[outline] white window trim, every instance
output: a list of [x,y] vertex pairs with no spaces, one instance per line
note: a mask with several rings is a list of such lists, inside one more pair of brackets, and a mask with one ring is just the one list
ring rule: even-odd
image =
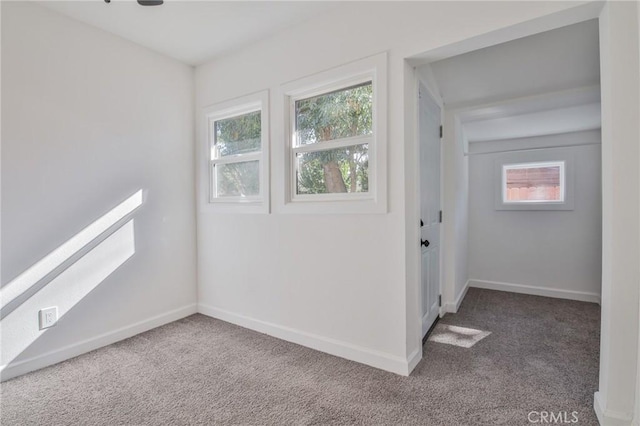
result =
[[[277,210],[282,213],[334,214],[387,213],[387,53],[382,53],[304,78],[292,82],[281,86],[278,99],[282,106],[284,127],[282,137],[283,181],[278,189]],[[369,170],[368,175],[369,179],[368,192],[363,193],[317,194],[296,194],[295,162],[297,153],[320,150],[318,146],[295,146],[295,101],[363,83],[372,81],[373,93],[373,134],[339,139],[322,143],[322,150],[332,149],[368,143]]]
[[[200,209],[203,211],[225,213],[269,213],[270,186],[269,181],[269,91],[264,91],[208,106],[203,109],[203,129],[202,158],[200,178]],[[214,126],[215,121],[250,113],[256,111],[261,111],[261,150],[257,152],[227,156],[212,160]],[[214,165],[219,164],[225,164],[257,160],[259,165],[260,192],[257,196],[247,197],[214,197],[213,193],[215,189],[213,183]]]
[[[501,187],[502,191],[502,204],[527,204],[531,203],[540,204],[561,204],[565,202],[566,195],[565,178],[565,161],[549,161],[547,162],[534,162],[510,164],[503,164],[502,169]],[[507,176],[507,171],[512,169],[537,168],[542,168],[545,167],[559,167],[560,200],[515,200],[511,201],[507,200]]]
[[[494,180],[495,194],[495,209],[500,210],[545,211],[574,210],[575,184],[574,173],[574,163],[572,155],[557,155],[551,149],[545,152],[542,152],[533,157],[529,154],[515,153],[504,155],[495,163],[495,176]],[[561,166],[560,182],[562,194],[562,201],[505,201],[505,195],[506,167],[513,167],[523,166],[532,167],[544,167],[558,165]]]

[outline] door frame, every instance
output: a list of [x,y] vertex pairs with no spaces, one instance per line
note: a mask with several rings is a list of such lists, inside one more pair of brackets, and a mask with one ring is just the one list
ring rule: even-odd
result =
[[[418,349],[419,357],[411,357],[409,368],[410,372],[422,357],[422,341],[416,328],[421,329],[421,311],[417,303],[413,303],[409,300],[411,293],[419,302],[420,290],[420,248],[411,237],[419,234],[419,205],[420,195],[419,180],[419,147],[417,95],[419,86],[417,67],[441,60],[563,27],[593,19],[600,19],[605,3],[597,1],[581,5],[505,28],[404,57],[405,131],[408,142],[405,152],[405,166],[406,170],[405,191],[407,195],[406,224],[407,251],[406,258],[408,275],[407,280],[407,306],[414,314],[407,314],[412,318],[407,325],[407,337],[413,336],[419,342]],[[464,143],[459,114],[464,108],[448,111],[442,107],[443,135],[441,157],[441,205],[443,212],[443,220],[441,230],[441,288],[442,300],[441,315],[448,313],[455,313],[466,292],[468,277],[464,276],[462,280],[466,283],[456,296],[456,271],[462,263],[466,263],[466,257],[461,260],[455,254],[455,227],[452,219],[460,209],[455,203],[457,182],[452,182],[450,174],[458,171],[467,165],[455,163],[455,152],[451,151],[458,147],[460,152],[464,152]],[[466,253],[466,247],[459,251]],[[467,161],[467,157],[462,156],[463,161]],[[603,59],[601,51],[601,69]],[[416,322],[420,327],[415,327]]]

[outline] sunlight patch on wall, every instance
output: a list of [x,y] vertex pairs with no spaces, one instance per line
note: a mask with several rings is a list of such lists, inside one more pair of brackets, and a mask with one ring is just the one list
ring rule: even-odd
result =
[[132,214],[143,202],[144,190],[140,189],[82,230],[0,289],[0,341],[2,350],[0,352],[0,376],[5,376],[4,371],[7,367],[18,365],[23,361],[13,362],[40,337],[53,328],[40,329],[39,312],[43,308],[58,307],[58,323],[53,329],[64,325],[63,317],[76,305],[118,268],[135,254],[135,229]]
[[38,313],[40,309],[51,306],[57,306],[59,314],[59,323],[63,320],[63,316],[135,253],[135,236],[133,219],[131,219],[40,290],[10,313],[0,321],[1,341],[2,350],[0,354],[0,374],[21,353],[43,334],[51,329],[40,330],[38,320]]
[[137,208],[143,204],[143,190],[139,190],[128,198],[92,223],[57,248],[0,289],[0,303],[3,308],[27,291],[41,280],[61,266],[88,244]]
[[428,339],[428,341],[453,345],[465,348],[470,348],[483,339],[491,334],[491,332],[457,326],[438,323],[435,327]]

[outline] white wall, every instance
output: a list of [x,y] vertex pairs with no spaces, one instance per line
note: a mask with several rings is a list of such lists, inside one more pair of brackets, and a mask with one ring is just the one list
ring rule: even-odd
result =
[[[3,286],[136,191],[144,190],[145,202],[133,215],[132,221],[2,321],[2,365],[12,362],[3,373],[4,378],[101,346],[195,311],[196,294],[193,125],[193,69],[109,34],[80,23],[29,2],[2,2],[2,282]],[[56,327],[38,332],[37,310],[57,304],[63,315]]]
[[[25,352],[23,359],[65,347],[70,356],[82,339],[115,331],[145,328],[145,318],[190,305],[194,300],[189,281],[193,280],[192,171],[190,70],[121,40],[27,4],[2,4],[3,155],[2,160],[2,283],[7,282],[57,246],[139,187],[149,190],[146,204],[135,214],[135,254]],[[393,370],[420,347],[408,322],[419,317],[416,300],[418,252],[411,243],[418,231],[416,192],[404,180],[416,177],[414,135],[404,116],[410,108],[407,103],[407,66],[402,59],[485,33],[482,43],[501,38],[512,25],[571,7],[576,3],[545,2],[469,3],[348,4],[342,15],[322,16],[198,69],[197,114],[202,106],[265,88],[275,88],[284,82],[384,50],[390,50],[389,215],[340,217],[322,216],[279,216],[243,217],[199,215],[199,290],[202,302],[288,329],[291,341],[302,336],[336,345],[322,347],[367,362]],[[603,109],[610,114],[603,119],[603,312],[600,390],[595,403],[600,416],[608,421],[633,412],[638,342],[638,169],[638,15],[635,3],[610,3],[601,23],[603,54]],[[302,281],[296,274],[307,266],[299,253],[303,238],[318,244],[314,252],[330,253],[335,268],[321,268],[319,273]],[[337,235],[350,240],[361,252],[354,262],[343,261],[347,249],[329,247]],[[254,269],[236,268],[238,252],[254,257]],[[525,32],[541,27],[535,23],[518,27]],[[477,40],[465,45],[465,50],[479,47]],[[565,18],[544,23],[551,27]],[[29,145],[34,139],[48,144]]]
[[608,2],[600,18],[602,107],[603,248],[602,312],[599,390],[594,397],[596,413],[603,425],[627,425],[631,423],[635,401],[638,342],[640,283],[640,196],[638,189],[640,182],[638,163],[640,156],[640,125],[638,118],[640,111],[640,50],[637,2]]
[[[313,347],[393,371],[405,374],[421,350],[418,334],[412,320],[418,321],[416,254],[411,251],[418,243],[417,193],[407,188],[405,180],[417,177],[415,165],[409,164],[415,150],[412,129],[405,127],[404,94],[412,89],[404,84],[409,74],[404,58],[467,38],[573,6],[569,3],[389,3],[345,4],[340,14],[320,16],[231,55],[196,68],[196,106],[199,112],[205,106],[253,92],[270,88],[272,108],[279,103],[274,100],[279,86],[283,83],[383,51],[389,51],[389,92],[388,215],[220,215],[198,212],[198,286],[200,311]],[[283,146],[282,111],[272,111],[272,203],[279,203]]]
[[[638,348],[636,370],[636,388],[634,418],[634,425],[636,426],[640,425],[640,326],[638,329]],[[638,26],[640,27],[640,7],[636,8]],[[640,31],[638,31],[638,47],[640,50]],[[640,85],[638,85],[638,99],[640,99]],[[638,313],[638,322],[640,325],[640,307]],[[638,56],[639,65],[638,63],[638,69],[640,69],[640,53]],[[640,108],[638,111],[638,122],[640,122]],[[639,298],[639,308],[640,306],[640,296]],[[640,192],[640,185],[638,189]],[[639,162],[640,164],[640,157]]]
[[468,158],[464,155],[466,142],[464,138],[462,126],[455,110],[448,109],[445,104],[443,142],[443,193],[443,237],[442,248],[444,257],[442,286],[444,311],[451,313],[456,313],[466,293],[468,277],[468,205],[469,165]]
[[[518,291],[549,296],[599,302],[601,289],[601,214],[600,131],[590,131],[495,142],[470,143],[470,150],[477,145],[479,150],[489,145],[499,152],[480,153],[469,156],[469,277],[471,286],[481,286],[509,291]],[[495,210],[496,186],[500,185],[495,169],[503,162],[533,162],[547,159],[570,159],[573,170],[567,169],[567,173],[573,175],[573,210],[557,211]],[[546,145],[563,147],[527,150]],[[503,151],[506,149],[518,149],[519,151]]]

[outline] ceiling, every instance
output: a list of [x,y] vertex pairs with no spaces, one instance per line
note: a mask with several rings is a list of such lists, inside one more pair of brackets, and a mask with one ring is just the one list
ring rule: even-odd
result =
[[190,65],[198,65],[222,55],[230,51],[258,41],[293,25],[322,13],[327,13],[339,7],[339,2],[305,1],[274,2],[258,1],[167,1],[161,6],[147,7],[138,5],[136,1],[128,0],[112,0],[109,4],[99,0],[92,1],[38,1],[41,5],[70,17],[119,36]]
[[421,70],[423,74],[428,73],[437,84],[443,100],[449,107],[509,99],[582,87],[599,85],[600,76],[599,59],[599,33],[597,20],[591,20],[482,49],[432,63]]
[[548,135],[596,129],[601,127],[600,104],[599,28],[597,20],[591,20],[460,55],[428,64],[419,69],[422,79],[438,92],[448,109],[459,109],[465,138],[470,143]]
[[529,113],[499,118],[468,122],[463,124],[464,133],[469,143],[521,138],[599,129],[601,125],[601,103],[588,104]]

